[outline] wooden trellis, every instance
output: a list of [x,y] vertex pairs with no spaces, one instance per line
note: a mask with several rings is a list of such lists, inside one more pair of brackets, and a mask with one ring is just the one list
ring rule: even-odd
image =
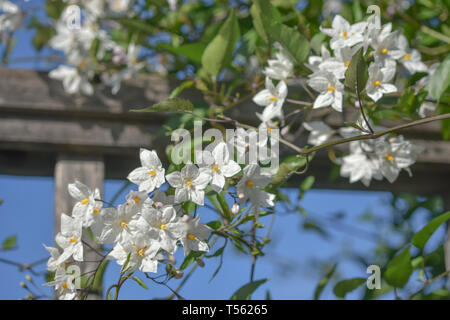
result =
[[[0,69],[0,174],[31,176],[53,176],[55,180],[55,230],[59,230],[61,212],[70,213],[73,202],[67,191],[67,184],[77,179],[92,187],[102,187],[103,179],[123,179],[133,169],[139,165],[139,147],[157,149],[159,155],[163,155],[169,138],[157,134],[168,115],[156,113],[130,113],[129,109],[146,107],[167,98],[179,82],[172,79],[150,76],[127,82],[116,96],[112,95],[109,88],[98,87],[93,97],[66,95],[60,82],[49,79],[46,73],[30,70]],[[325,150],[319,151],[310,168],[310,174],[317,176],[315,188],[358,190],[381,190],[429,195],[438,194],[444,197],[447,209],[450,209],[450,143],[442,141],[438,121],[421,126],[403,130],[402,134],[413,142],[426,148],[412,168],[414,177],[410,178],[404,171],[394,184],[374,181],[369,189],[360,183],[350,184],[347,179],[341,178],[330,180],[331,165]],[[256,124],[254,114],[256,107],[250,102],[244,107],[230,111],[229,115],[243,123]],[[343,122],[335,113],[325,114],[319,110],[314,116],[325,117],[329,124],[338,124]],[[201,101],[201,95],[193,91],[185,91],[181,96],[194,101]],[[450,269],[450,240],[445,245],[447,269]],[[293,142],[299,146],[305,145],[307,134],[303,134]],[[301,177],[293,176],[289,183],[297,187]],[[92,264],[84,267],[90,271],[97,266]],[[447,239],[450,239],[450,226],[447,227]],[[95,253],[89,252],[90,257],[94,257]],[[244,115],[241,110],[247,110]]]

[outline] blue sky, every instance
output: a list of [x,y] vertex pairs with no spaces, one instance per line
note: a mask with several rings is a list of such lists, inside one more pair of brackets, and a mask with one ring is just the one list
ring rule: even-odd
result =
[[[255,279],[270,278],[255,294],[254,298],[264,298],[268,289],[274,299],[310,299],[318,282],[322,275],[322,270],[315,265],[314,261],[325,260],[331,263],[339,262],[338,272],[343,278],[358,277],[366,277],[365,268],[345,261],[346,253],[351,252],[363,253],[374,248],[375,243],[371,241],[369,235],[376,231],[374,227],[360,222],[360,215],[374,207],[378,216],[389,214],[389,208],[386,204],[390,194],[375,192],[359,192],[311,190],[302,201],[302,205],[311,217],[323,218],[339,212],[346,212],[346,218],[340,222],[367,231],[367,237],[336,228],[330,228],[333,237],[326,239],[314,232],[302,230],[301,225],[304,218],[300,213],[287,213],[278,205],[272,236],[272,242],[267,246],[266,255],[257,261]],[[48,256],[41,243],[49,245],[53,244],[53,179],[44,177],[17,177],[0,175],[0,198],[5,200],[0,207],[0,237],[4,238],[12,234],[17,234],[19,249],[0,253],[0,257],[20,262],[33,262]],[[233,292],[249,280],[250,259],[229,245],[225,251],[223,266],[216,278],[212,282],[208,281],[219,264],[219,259],[204,259],[206,266],[197,270],[180,293],[184,297],[192,299],[228,299]],[[26,291],[18,286],[25,278],[26,272],[21,273],[13,266],[0,263],[0,299],[16,299],[26,296]],[[149,282],[150,289],[146,291],[133,282],[128,282],[121,291],[120,297],[126,299],[148,299],[167,296],[170,292],[166,288]],[[123,184],[123,181],[108,181],[104,185],[104,199],[110,199]],[[116,282],[119,268],[115,263],[111,263],[108,268],[105,285]],[[203,222],[208,222],[216,219],[215,213],[207,209],[199,210]],[[323,298],[334,298],[330,287],[323,293]],[[211,250],[213,252],[223,244],[223,240],[219,240]],[[296,195],[296,190],[284,190],[293,199]],[[177,252],[178,264],[182,261],[182,249]],[[271,219],[265,216],[260,222],[268,225]],[[175,288],[179,280],[174,279],[169,284]],[[36,279],[37,283],[42,284],[43,279]],[[117,200],[123,201],[125,193]],[[38,270],[44,270],[44,264]],[[357,298],[358,291],[352,297]]]

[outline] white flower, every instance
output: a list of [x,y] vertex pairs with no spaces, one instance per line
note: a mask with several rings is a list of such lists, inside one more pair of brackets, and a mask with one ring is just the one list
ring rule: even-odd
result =
[[182,236],[184,229],[184,223],[177,216],[175,208],[172,206],[168,205],[159,209],[151,208],[145,208],[142,212],[142,216],[150,227],[154,229],[157,235],[156,238],[160,244],[161,248],[172,254],[177,250],[176,241]]
[[197,251],[202,251],[204,252],[209,251],[208,243],[207,245],[206,240],[212,232],[211,228],[204,224],[199,223],[200,217],[198,214],[196,217],[187,221],[184,226],[185,226],[183,237],[180,239],[184,249],[184,255],[187,256],[192,250]]
[[292,76],[293,72],[293,65],[289,58],[284,54],[280,51],[280,52],[276,53],[276,59],[269,59],[268,62],[269,66],[264,69],[263,72],[265,75],[272,79],[279,80],[285,80]]
[[326,142],[333,134],[334,133],[332,129],[322,121],[314,121],[310,122],[306,122],[302,124],[310,133],[308,139],[308,143],[314,146],[320,145]]
[[320,94],[316,99],[313,106],[313,109],[330,106],[337,111],[340,112],[342,111],[342,104],[344,88],[343,84],[338,81],[331,73],[323,71],[319,71],[311,75],[307,82],[309,86],[318,92],[320,92]]
[[70,94],[74,94],[80,92],[86,95],[93,95],[93,88],[89,81],[88,75],[80,73],[78,69],[70,66],[60,65],[59,67],[49,72],[49,77],[53,79],[61,80],[63,82],[63,86],[66,92]]
[[58,291],[58,300],[72,300],[76,297],[77,293],[77,289],[74,282],[74,275],[66,273],[65,268],[58,268],[56,271],[55,276],[53,281],[42,284],[45,286],[54,286],[56,291]]
[[269,77],[266,77],[265,82],[265,86],[266,88],[259,92],[253,97],[253,101],[257,104],[265,107],[272,104],[283,104],[285,99],[287,95],[287,86],[284,81],[280,81],[275,88],[272,81]]
[[376,159],[372,158],[365,153],[361,147],[360,141],[354,141],[350,143],[350,154],[344,157],[339,159],[341,163],[340,173],[342,177],[350,177],[350,184],[360,180],[364,185],[368,187],[372,178],[379,180],[381,180],[382,176],[379,170],[379,163]]
[[321,31],[332,38],[330,41],[330,45],[333,50],[338,49],[344,47],[350,47],[354,45],[363,41],[364,39],[363,33],[366,28],[367,24],[366,22],[362,22],[351,25],[340,15],[336,15],[333,20],[332,24],[332,28],[324,28],[320,27]]
[[108,2],[109,10],[115,14],[122,14],[126,12],[132,3],[134,1],[130,0],[108,0]]
[[377,63],[373,63],[368,67],[369,76],[368,81],[366,85],[366,92],[369,97],[375,102],[379,100],[384,94],[392,93],[398,91],[395,85],[388,83],[393,79],[395,72],[395,62],[392,61],[387,63],[385,67],[381,67],[381,65]]
[[133,210],[128,210],[126,203],[118,206],[118,208],[106,208],[101,211],[102,220],[95,223],[91,226],[92,231],[97,238],[98,242],[104,244],[122,241],[130,235],[130,231],[129,226],[131,222],[137,219],[136,212]]
[[421,60],[421,54],[415,49],[410,50],[407,39],[404,35],[399,35],[397,40],[398,42],[398,46],[403,52],[403,56],[399,60],[408,71],[412,74],[419,72],[427,72],[427,67]]
[[380,30],[372,30],[372,33],[370,37],[371,41],[370,45],[371,45],[374,50],[375,57],[375,61],[383,64],[387,60],[396,60],[401,58],[405,53],[399,48],[398,37],[397,31],[391,33],[392,23],[388,23]]
[[164,176],[165,170],[162,166],[161,162],[157,155],[156,151],[150,151],[146,149],[140,148],[140,158],[142,166],[134,170],[128,175],[127,179],[139,186],[139,191],[152,192],[155,188],[159,188],[165,181]]
[[306,65],[310,70],[314,72],[319,71],[319,65],[324,61],[331,58],[331,55],[325,44],[322,44],[321,49],[321,56],[309,56],[308,59],[308,63],[304,65]]
[[147,192],[144,191],[140,192],[132,190],[131,190],[127,196],[126,197],[125,210],[129,211],[128,212],[136,214],[141,211],[145,203],[149,202],[151,203],[152,201],[148,196]]
[[181,203],[187,201],[191,201],[199,205],[204,205],[204,190],[210,181],[211,177],[204,168],[199,170],[197,166],[191,163],[187,163],[181,170],[181,172],[176,171],[166,176],[167,180],[172,187],[176,188],[175,193],[175,203]]
[[3,43],[6,39],[6,32],[12,32],[20,27],[23,21],[24,16],[20,10],[19,6],[16,5],[9,1],[5,1],[1,0],[0,3],[0,11],[3,11],[0,14],[0,33]]
[[77,202],[74,206],[72,212],[73,217],[81,219],[83,222],[83,227],[89,227],[99,218],[99,214],[103,206],[103,204],[100,199],[100,191],[96,188],[93,193],[86,185],[78,181],[74,181],[76,182],[68,185],[68,189],[69,193]]
[[282,108],[283,104],[279,103],[275,103],[277,104],[271,104],[264,108],[263,113],[256,113],[256,115],[260,120],[262,122],[269,122],[276,118],[280,119],[283,123],[284,121],[284,117]]
[[272,177],[261,173],[261,168],[256,164],[250,164],[243,169],[243,176],[237,185],[237,193],[241,203],[243,203],[250,199],[252,206],[259,208],[260,207],[268,207],[275,206],[273,202],[275,195],[266,192],[261,190],[264,187],[272,180]]
[[49,252],[51,256],[48,261],[47,264],[47,270],[49,271],[53,271],[57,270],[60,266],[56,263],[58,260],[61,254],[59,249],[54,247],[48,247],[44,244],[43,243],[44,248]]
[[380,170],[383,175],[389,182],[393,183],[397,178],[401,169],[404,169],[412,175],[408,167],[414,164],[419,154],[423,151],[422,147],[414,145],[409,141],[404,140],[403,136],[400,136],[390,139],[389,142],[380,142],[376,144],[375,151],[380,162]]
[[108,77],[104,80],[105,84],[112,87],[112,93],[115,94],[120,90],[121,84],[124,81],[134,77],[145,64],[145,62],[139,62],[138,58],[140,50],[140,47],[135,45],[134,43],[130,43],[128,47],[126,58],[126,67],[119,71],[113,74],[108,78]]
[[135,271],[139,269],[143,272],[149,272],[156,273],[158,262],[155,258],[160,246],[158,242],[153,239],[148,237],[144,234],[136,234],[132,237],[128,238],[121,242],[116,243],[112,251],[108,254],[107,259],[114,260],[120,265],[124,265],[129,255],[130,257],[127,268],[130,268],[129,272]]
[[56,265],[60,264],[68,259],[73,256],[74,260],[79,261],[83,261],[83,247],[81,239],[82,235],[82,220],[70,217],[63,213],[61,216],[61,231],[55,237],[56,242],[64,251],[56,261]]
[[212,152],[204,151],[202,155],[202,161],[201,168],[205,168],[207,173],[211,176],[211,186],[214,191],[219,192],[221,191],[225,184],[225,179],[233,176],[238,173],[241,169],[239,165],[229,157],[229,152],[226,143],[220,141],[215,147]]

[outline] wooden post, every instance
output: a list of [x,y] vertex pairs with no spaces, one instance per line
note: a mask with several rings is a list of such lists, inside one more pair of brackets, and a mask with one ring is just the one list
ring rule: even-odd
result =
[[[75,201],[71,198],[67,188],[68,184],[77,180],[83,183],[93,190],[98,187],[102,195],[104,172],[104,164],[101,156],[84,156],[68,154],[60,154],[57,158],[54,175],[55,183],[55,190],[54,194],[55,200],[54,230],[55,234],[60,231],[61,215],[63,213],[70,215]],[[84,260],[88,262],[81,263],[81,274],[94,270],[99,266],[97,262],[102,258],[93,250],[84,245]],[[94,244],[86,232],[83,236],[83,241],[87,242],[94,249],[101,252],[101,246]],[[88,294],[88,299],[94,300],[102,298],[101,294],[93,292]]]

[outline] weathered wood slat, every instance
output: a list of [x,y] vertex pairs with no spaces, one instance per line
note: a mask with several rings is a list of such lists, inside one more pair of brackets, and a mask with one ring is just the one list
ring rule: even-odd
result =
[[[60,231],[61,223],[61,213],[71,215],[73,206],[76,201],[71,198],[67,188],[68,184],[72,183],[76,180],[81,181],[93,190],[98,187],[101,193],[103,191],[104,167],[102,156],[83,156],[67,154],[63,154],[58,156],[56,163],[54,175],[55,181],[54,204],[55,202],[54,225],[55,233]],[[85,262],[81,263],[81,274],[94,270],[99,266],[97,262],[102,258],[93,249],[100,251],[100,246],[95,244],[90,238],[88,233],[84,232],[82,240],[89,244],[92,249],[84,245],[84,258]],[[88,299],[101,299],[101,295],[93,292],[88,295]]]

